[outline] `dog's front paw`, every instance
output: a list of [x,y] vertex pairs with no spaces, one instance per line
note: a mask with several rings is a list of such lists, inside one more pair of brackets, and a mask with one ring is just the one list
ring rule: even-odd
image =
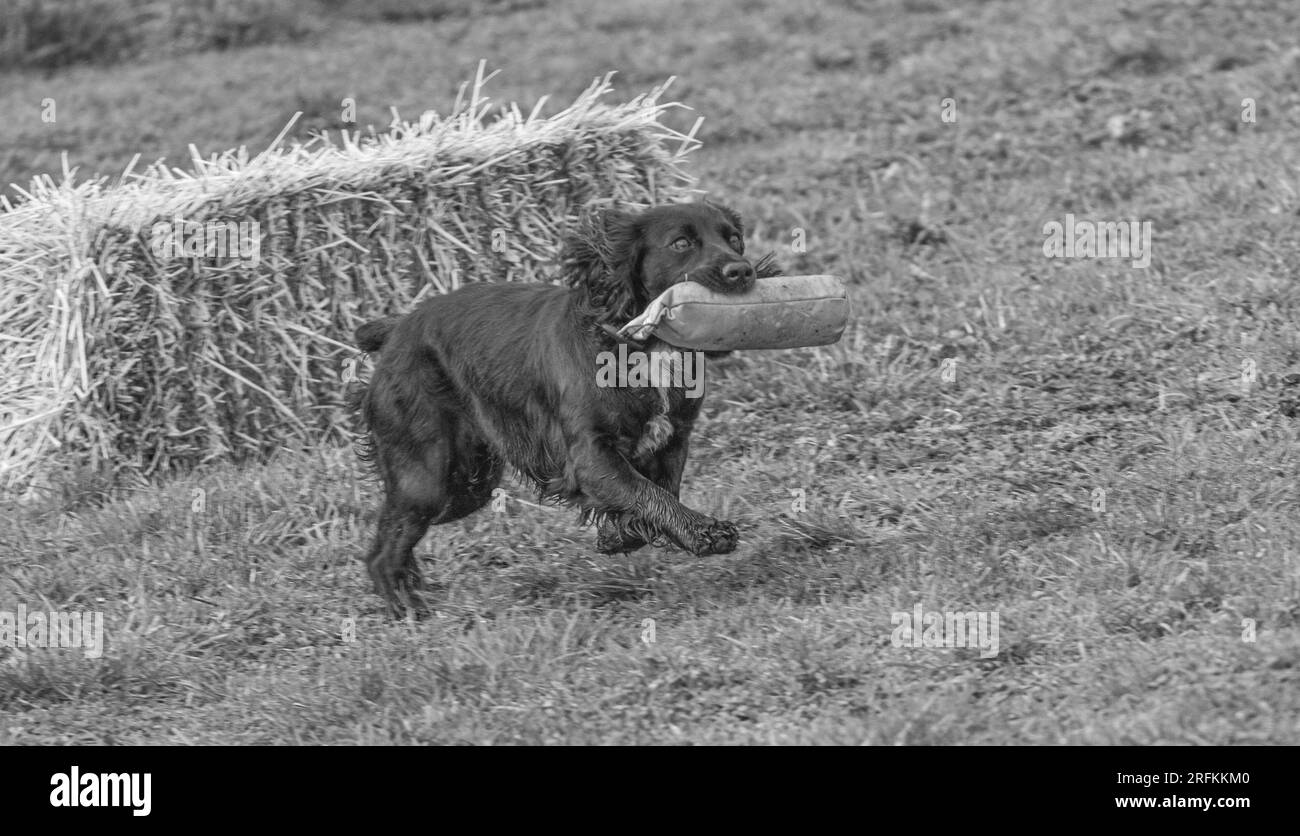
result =
[[597,534],[597,551],[603,554],[609,554],[622,553],[634,551],[646,545],[647,541],[635,535],[623,530],[621,526],[615,523],[606,521],[599,526]]
[[695,546],[691,551],[698,556],[713,554],[724,554],[732,552],[738,543],[738,530],[735,524],[729,521],[719,520],[713,520],[709,525],[697,534]]

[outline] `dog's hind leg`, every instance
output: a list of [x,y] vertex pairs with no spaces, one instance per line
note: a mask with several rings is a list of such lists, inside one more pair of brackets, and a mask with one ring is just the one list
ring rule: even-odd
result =
[[364,562],[377,591],[387,602],[391,614],[399,618],[409,610],[422,615],[425,608],[419,594],[424,588],[423,578],[414,555],[414,549],[433,521],[443,515],[448,504],[447,483],[451,464],[447,440],[433,442],[412,452],[408,447],[394,451],[377,445],[378,461],[385,488],[385,498],[381,510],[374,543]]
[[386,498],[382,509],[374,544],[365,560],[368,571],[376,590],[386,601],[390,612],[395,617],[401,617],[408,612],[421,616],[426,610],[419,593],[425,587],[412,551],[427,529],[430,519],[427,513],[404,504],[401,499]]
[[421,595],[426,586],[413,550],[431,525],[454,521],[476,511],[491,500],[492,491],[502,478],[503,466],[486,445],[462,437],[453,442],[454,428],[450,419],[438,423],[443,436],[414,449],[404,449],[401,456],[382,457],[381,471],[384,477],[386,495],[374,544],[365,561],[377,592],[386,599],[391,613],[397,618],[409,611],[422,616],[427,610]]

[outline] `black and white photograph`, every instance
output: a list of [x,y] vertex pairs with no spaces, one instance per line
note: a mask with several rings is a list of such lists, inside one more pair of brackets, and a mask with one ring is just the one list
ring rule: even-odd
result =
[[[1300,3],[1286,0],[96,0],[2,0],[0,29],[0,747],[116,747],[1107,747],[1094,806],[1191,807],[1228,822],[1265,775],[1124,761],[1124,750],[1300,745]],[[52,808],[118,806],[149,816],[149,775],[69,766],[38,778]]]

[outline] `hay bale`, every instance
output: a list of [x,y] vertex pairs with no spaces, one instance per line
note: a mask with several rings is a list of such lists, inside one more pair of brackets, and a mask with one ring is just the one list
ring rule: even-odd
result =
[[663,85],[620,106],[598,102],[611,88],[609,76],[595,82],[571,106],[547,119],[511,106],[489,121],[482,66],[446,117],[431,113],[364,140],[353,134],[270,150],[251,159],[244,149],[193,162],[193,173],[157,166],[111,185],[102,180],[77,184],[66,166],[62,182],[37,178],[20,206],[0,213],[0,442],[0,490],[29,489],[49,458],[149,472],[212,460],[257,457],[283,445],[297,446],[346,439],[349,422],[342,405],[353,330],[362,320],[408,310],[419,298],[477,280],[533,281],[551,278],[560,236],[587,202],[599,199],[652,203],[684,197],[692,183],[681,164],[696,142],[661,123]]

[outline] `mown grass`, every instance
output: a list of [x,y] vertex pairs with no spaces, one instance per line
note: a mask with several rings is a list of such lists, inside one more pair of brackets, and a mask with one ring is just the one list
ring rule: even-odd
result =
[[155,0],[14,0],[0,9],[0,42],[5,48],[0,54],[0,69],[54,70],[76,64],[108,65],[135,59],[209,49],[236,49],[254,44],[296,41],[315,31],[310,14],[323,8],[307,0],[185,0],[179,3]]
[[238,49],[256,44],[293,43],[329,32],[329,28],[353,21],[415,22],[504,11],[538,5],[538,0],[10,0],[0,11],[0,69],[54,70],[77,64],[110,65],[128,60],[151,59],[197,51]]
[[[836,272],[850,280],[856,316],[842,343],[823,349],[745,353],[710,368],[710,393],[684,484],[687,504],[740,522],[745,539],[733,555],[699,558],[665,549],[606,559],[566,511],[536,508],[516,485],[503,509],[434,531],[422,547],[439,615],[418,625],[387,622],[357,560],[371,534],[377,497],[346,449],[288,453],[260,467],[220,465],[138,486],[74,472],[58,497],[0,514],[0,606],[103,610],[109,642],[102,660],[54,649],[0,658],[0,742],[411,743],[1294,743],[1300,740],[1300,525],[1294,512],[1300,343],[1296,338],[1300,104],[1300,11],[1263,1],[1234,12],[1177,4],[987,2],[954,7],[918,0],[804,5],[737,0],[708,5],[568,2],[491,17],[341,28],[317,43],[273,45],[115,68],[20,76],[0,93],[3,110],[30,116],[0,125],[1,171],[55,168],[59,149],[108,174],[131,158],[268,140],[301,101],[357,97],[362,123],[447,102],[478,57],[502,68],[500,99],[565,98],[608,69],[618,69],[629,93],[676,73],[675,94],[707,116],[696,166],[704,187],[749,217],[753,251],[779,250],[789,271]],[[1153,265],[1044,259],[1042,224],[1065,216],[1152,221]],[[998,611],[1001,653],[892,647],[890,614],[922,604],[926,610]],[[34,103],[49,95],[61,103],[56,125],[40,123]],[[942,98],[956,99],[957,122],[940,120]],[[1257,101],[1258,121],[1241,121],[1244,97]],[[790,250],[796,226],[807,236],[807,252]],[[1255,620],[1257,641],[1243,641],[1243,619]]]

